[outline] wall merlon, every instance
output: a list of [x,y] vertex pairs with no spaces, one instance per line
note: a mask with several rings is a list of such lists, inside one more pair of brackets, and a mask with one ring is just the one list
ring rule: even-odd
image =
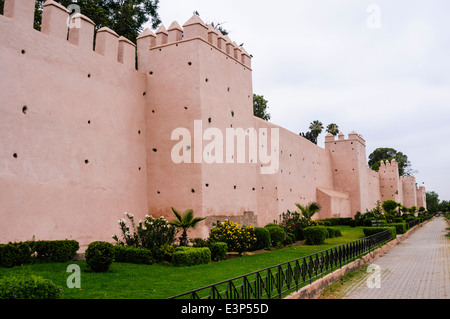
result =
[[158,29],[156,32],[156,45],[159,46],[164,45],[168,43],[168,36],[169,34],[167,30],[163,24],[158,28]]
[[174,42],[181,41],[183,37],[183,28],[178,24],[179,23],[175,21],[169,26],[168,31],[168,41],[169,43]]
[[184,31],[184,39],[189,39],[199,37],[205,40],[206,41],[208,41],[208,28],[198,15],[194,15],[183,25]]
[[118,55],[119,39],[119,35],[114,31],[106,27],[101,27],[97,32],[96,38],[95,51],[104,56],[113,60],[117,60]]
[[95,28],[95,23],[90,19],[82,14],[76,12],[70,22],[69,29],[69,37],[68,35],[69,42],[83,49],[93,51],[93,43]]
[[331,135],[333,134],[328,133],[325,137],[325,143],[330,143],[335,141],[335,136]]
[[35,0],[6,0],[4,4],[3,15],[6,17],[12,18],[18,25],[23,26],[27,28],[33,28],[34,24],[35,4]]
[[211,25],[212,24],[208,25],[208,42],[212,44],[214,46],[219,47],[218,42],[219,35],[217,31],[218,30],[215,30],[213,26]]
[[67,40],[68,27],[69,11],[65,7],[58,3],[52,0],[47,0],[43,6],[41,30],[42,33],[50,35],[63,40]]
[[126,38],[122,36],[119,37],[118,58],[118,62],[122,63],[126,66],[134,69],[136,65],[136,45],[132,42]]

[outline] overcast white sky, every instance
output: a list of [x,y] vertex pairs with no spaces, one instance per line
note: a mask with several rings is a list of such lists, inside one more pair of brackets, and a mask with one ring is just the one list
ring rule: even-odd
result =
[[[229,31],[230,38],[238,44],[244,42],[245,49],[254,56],[252,63],[254,93],[264,96],[269,102],[269,110],[272,122],[296,133],[307,132],[310,121],[319,120],[325,125],[335,122],[346,135],[353,129],[366,139],[367,156],[378,147],[391,147],[406,154],[411,162],[419,185],[425,184],[427,191],[436,191],[442,199],[450,200],[449,174],[450,143],[450,0],[280,0],[276,1],[258,0],[160,0],[159,14],[166,28],[175,20],[182,25],[191,17],[194,10],[198,11],[204,22],[224,22],[223,27]],[[375,11],[367,11],[373,3],[380,9],[380,28],[369,27],[367,21],[372,21]],[[317,143],[323,148],[324,133]]]

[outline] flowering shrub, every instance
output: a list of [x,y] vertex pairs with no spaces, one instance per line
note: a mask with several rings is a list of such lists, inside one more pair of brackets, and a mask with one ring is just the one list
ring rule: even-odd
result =
[[210,231],[210,240],[214,242],[225,242],[228,246],[228,251],[233,251],[241,253],[247,251],[254,246],[256,239],[254,227],[250,226],[242,226],[236,223],[226,220],[223,222],[218,222]]
[[121,241],[116,235],[112,236],[118,245],[130,246],[131,247],[145,248],[151,251],[155,259],[162,259],[160,248],[166,244],[172,245],[174,241],[176,233],[176,228],[170,225],[168,221],[164,219],[164,217],[155,218],[152,216],[146,215],[145,219],[139,221],[137,226],[135,225],[134,218],[132,214],[125,213],[131,223],[131,230],[124,218],[118,221],[122,232],[123,239]]

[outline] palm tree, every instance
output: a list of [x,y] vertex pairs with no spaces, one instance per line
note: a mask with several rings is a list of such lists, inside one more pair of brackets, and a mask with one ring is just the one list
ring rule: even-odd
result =
[[328,125],[326,131],[334,136],[335,136],[340,133],[340,131],[337,124],[333,123],[332,123]]
[[322,133],[323,129],[323,124],[319,121],[317,120],[310,123],[310,125],[309,130],[310,128],[311,132],[317,142],[317,140],[318,136]]
[[297,203],[295,205],[299,208],[302,215],[306,220],[310,221],[314,214],[320,211],[321,207],[317,202],[312,202],[305,206]]
[[192,209],[187,210],[181,215],[177,210],[172,207],[171,208],[172,210],[177,218],[177,219],[171,221],[169,224],[175,226],[179,231],[180,229],[183,231],[182,236],[178,239],[180,239],[180,246],[188,246],[187,233],[188,229],[195,229],[198,223],[207,218],[194,218],[193,215],[194,214]]

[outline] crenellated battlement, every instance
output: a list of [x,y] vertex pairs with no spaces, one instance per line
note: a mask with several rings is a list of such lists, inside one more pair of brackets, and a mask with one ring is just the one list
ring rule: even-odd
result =
[[[72,15],[64,6],[52,0],[47,0],[43,6],[41,26],[41,32],[47,35],[56,41],[63,41],[87,51],[94,51],[113,61],[124,64],[131,69],[135,69],[135,57],[136,47],[133,42],[119,35],[109,28],[102,28],[97,31],[96,37],[95,48],[94,47],[95,22],[81,13],[76,13]],[[34,20],[35,6],[35,0],[6,0],[4,6],[4,16],[11,19],[18,28],[32,29]]]
[[353,131],[348,134],[348,138],[346,140],[344,133],[342,133],[342,132],[338,134],[337,138],[333,135],[329,133],[325,136],[325,144],[329,143],[338,142],[349,142],[347,141],[354,142],[358,142],[365,146],[365,141],[362,136],[357,133]]
[[155,33],[147,28],[137,37],[137,47],[139,60],[145,60],[145,56],[149,50],[153,50],[170,45],[176,45],[180,43],[197,39],[202,40],[248,68],[251,68],[251,55],[242,47],[228,37],[228,35],[224,36],[220,31],[216,30],[210,25],[207,26],[198,15],[193,15],[189,20],[184,23],[182,27],[177,21],[172,22],[167,30],[162,24]]

